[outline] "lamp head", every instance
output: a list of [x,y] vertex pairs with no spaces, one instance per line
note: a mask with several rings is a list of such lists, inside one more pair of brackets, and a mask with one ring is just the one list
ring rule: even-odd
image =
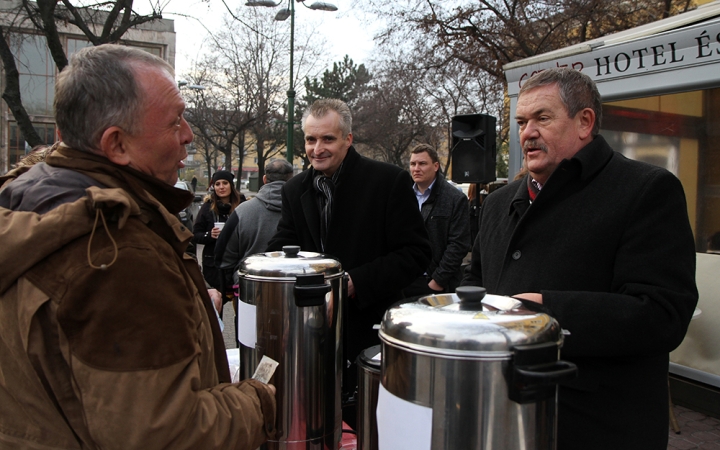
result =
[[314,10],[331,11],[337,11],[338,7],[333,4],[325,2],[313,2],[309,7],[309,8]]
[[276,21],[283,21],[290,17],[291,13],[290,9],[286,8],[282,8],[276,15],[274,19]]
[[244,5],[249,6],[257,7],[256,6],[274,7],[279,6],[280,2],[276,4],[274,1],[268,0],[247,0],[246,4]]

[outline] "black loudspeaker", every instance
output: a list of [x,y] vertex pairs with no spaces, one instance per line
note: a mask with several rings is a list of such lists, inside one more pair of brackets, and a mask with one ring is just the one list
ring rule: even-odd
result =
[[452,181],[456,183],[475,183],[486,184],[496,180],[496,117],[483,114],[472,114],[470,115],[460,115],[452,117],[452,145],[451,149],[452,167]]

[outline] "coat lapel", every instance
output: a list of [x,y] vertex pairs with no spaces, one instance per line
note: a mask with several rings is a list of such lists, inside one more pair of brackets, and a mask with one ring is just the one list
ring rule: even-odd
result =
[[429,217],[432,211],[434,206],[434,201],[432,204],[428,201],[422,204],[421,213],[423,220],[423,222],[427,222],[427,220]]

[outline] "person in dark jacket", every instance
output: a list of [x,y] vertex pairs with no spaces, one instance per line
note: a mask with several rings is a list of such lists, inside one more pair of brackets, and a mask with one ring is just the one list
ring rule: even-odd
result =
[[528,175],[489,195],[482,205],[480,230],[472,251],[472,263],[463,283],[484,286],[489,293],[514,296],[543,309],[557,319],[566,334],[560,357],[578,365],[579,377],[559,387],[558,450],[666,450],[668,442],[668,354],[682,342],[698,299],[695,278],[695,250],[684,193],[678,178],[664,169],[631,160],[613,151],[599,133],[602,112],[600,95],[590,77],[570,69],[548,69],[528,79],[519,92],[516,117]]
[[461,265],[471,248],[469,214],[466,197],[461,191],[450,185],[439,171],[440,165],[436,150],[431,145],[421,144],[411,149],[410,172],[414,183],[413,188],[430,240],[432,252],[432,259],[425,273],[403,290],[406,297],[411,297],[441,293],[453,292],[462,279]]
[[244,196],[237,191],[233,184],[234,176],[230,171],[220,170],[213,174],[211,181],[211,191],[206,197],[193,227],[194,243],[204,245],[202,260],[202,270],[205,280],[214,288],[223,292],[224,302],[229,300],[225,294],[225,288],[221,272],[214,264],[215,245],[222,229],[220,225],[225,223],[230,215],[239,204],[244,200]]
[[[343,366],[343,395],[346,399],[355,393],[357,382],[357,368],[355,361],[361,351],[379,343],[378,332],[372,327],[380,322],[385,310],[402,297],[401,290],[421,274],[428,266],[431,254],[428,237],[411,188],[412,184],[409,173],[399,167],[361,157],[352,146],[352,118],[348,106],[340,100],[325,99],[316,101],[304,114],[302,125],[305,136],[305,146],[312,168],[294,177],[283,186],[281,217],[277,232],[269,243],[269,250],[281,250],[284,245],[299,245],[303,251],[323,252],[338,258],[347,274],[349,299],[344,314],[343,343],[346,362]],[[351,407],[343,410],[345,421],[354,427],[354,412]]]

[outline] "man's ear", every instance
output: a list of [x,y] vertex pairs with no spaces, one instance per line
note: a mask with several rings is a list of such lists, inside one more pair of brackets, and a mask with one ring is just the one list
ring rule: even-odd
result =
[[596,116],[594,111],[590,108],[586,108],[578,112],[579,128],[579,136],[581,140],[587,139],[592,133],[595,123]]
[[103,132],[100,143],[100,148],[103,154],[112,162],[119,165],[125,166],[130,164],[130,156],[124,145],[128,135],[124,130],[116,126],[113,126],[108,128]]
[[351,144],[352,145],[353,140],[353,136],[352,133],[348,133],[348,135],[346,139],[347,139],[349,144],[348,148]]

